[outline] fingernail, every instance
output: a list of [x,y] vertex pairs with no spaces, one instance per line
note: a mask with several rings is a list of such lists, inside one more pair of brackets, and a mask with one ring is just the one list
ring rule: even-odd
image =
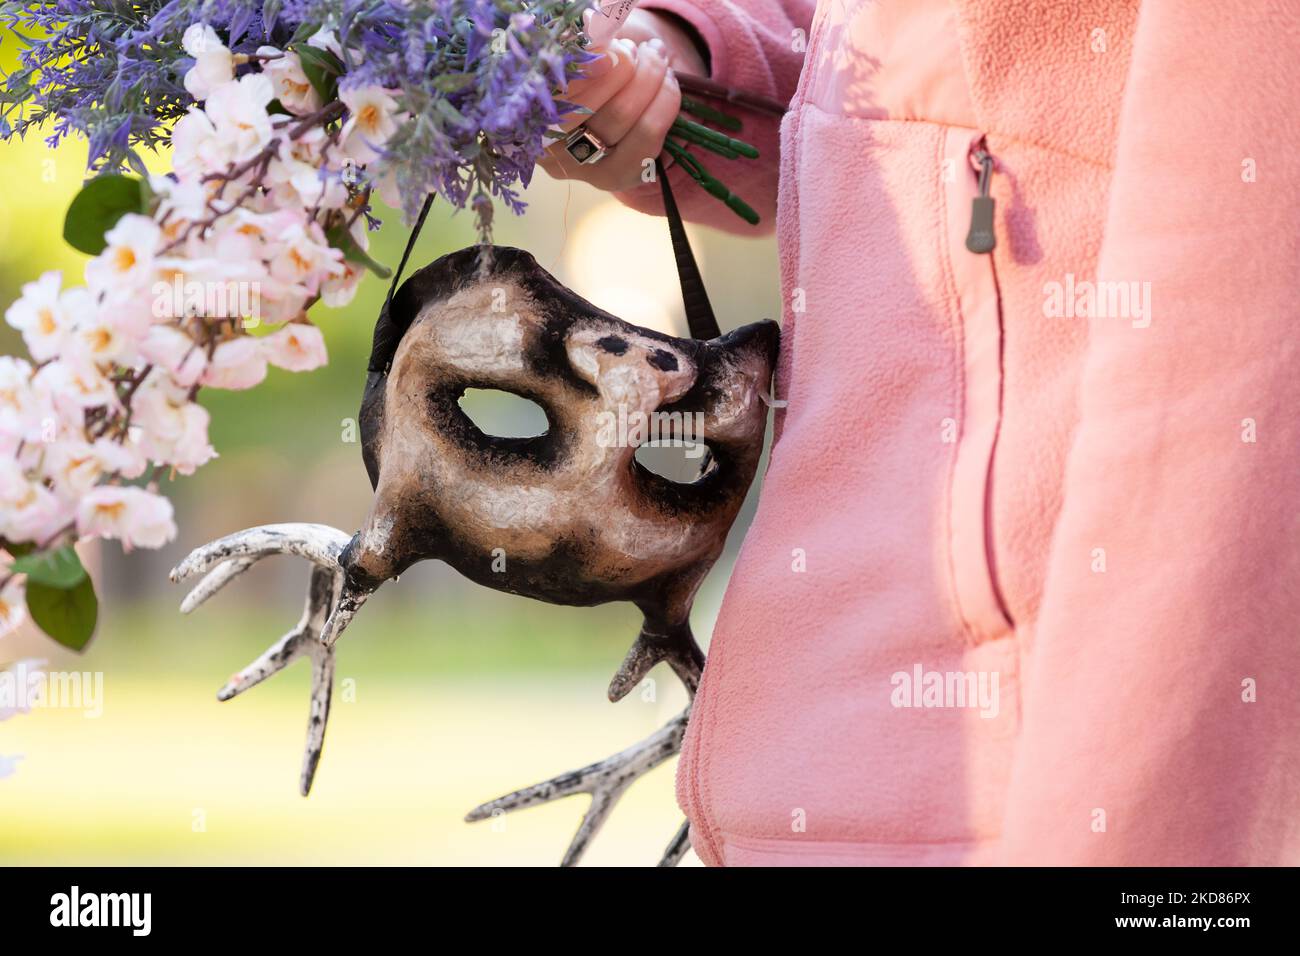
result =
[[668,49],[664,41],[658,37],[652,37],[647,43],[651,48],[664,55]]
[[606,53],[587,63],[582,65],[582,77],[586,79],[593,79],[608,73],[613,67],[613,61],[610,55]]

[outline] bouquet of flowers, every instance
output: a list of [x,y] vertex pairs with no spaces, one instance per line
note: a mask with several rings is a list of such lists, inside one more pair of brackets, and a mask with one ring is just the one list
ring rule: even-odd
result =
[[[98,613],[94,589],[72,546],[79,538],[115,538],[124,548],[161,546],[176,535],[172,505],[159,492],[160,478],[190,473],[213,458],[207,411],[195,401],[200,388],[248,389],[264,379],[268,365],[303,372],[326,362],[324,339],[305,314],[313,303],[346,304],[365,271],[388,274],[367,252],[374,194],[412,219],[431,194],[472,213],[486,241],[495,201],[522,212],[520,194],[568,105],[561,93],[594,55],[585,50],[582,18],[592,0],[28,0],[0,3],[0,21],[25,48],[0,89],[0,139],[42,128],[51,146],[80,134],[89,143],[89,179],[68,210],[63,236],[89,257],[82,286],[50,271],[27,285],[4,317],[21,332],[31,358],[0,356],[0,552],[0,635],[29,615],[51,637],[78,650],[89,640]],[[742,215],[748,210],[693,159],[692,144],[728,156],[749,155],[748,146],[683,119],[669,148],[690,175]],[[151,176],[140,156],[170,148],[172,173]],[[696,102],[697,115],[728,119]]]

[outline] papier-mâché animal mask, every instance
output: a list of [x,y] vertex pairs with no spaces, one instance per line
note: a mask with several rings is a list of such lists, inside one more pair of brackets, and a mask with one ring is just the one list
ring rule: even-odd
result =
[[[270,525],[233,534],[194,551],[172,574],[176,580],[207,572],[181,606],[188,612],[265,554],[295,553],[315,563],[303,619],[270,650],[232,678],[218,696],[227,700],[304,655],[313,660],[312,706],[301,786],[308,792],[321,751],[332,683],[334,644],[358,609],[380,586],[420,560],[441,559],[481,585],[558,604],[586,606],[628,600],[641,610],[645,623],[608,689],[611,701],[621,699],[658,662],[667,661],[693,695],[704,661],[688,622],[696,590],[719,555],[759,463],[766,421],[766,398],[778,346],[777,324],[765,320],[707,339],[674,337],[626,323],[572,293],[518,248],[472,247],[443,257],[413,275],[394,296],[378,324],[360,415],[362,452],[375,495],[360,531],[353,536],[322,525]],[[575,862],[618,798],[636,777],[677,752],[689,709],[646,741],[600,763],[483,805],[469,815],[473,820],[581,791],[594,798],[564,862]],[[677,483],[644,467],[635,456],[637,440],[612,441],[610,421],[698,422],[696,438],[708,446],[707,467],[690,483]],[[535,438],[501,437],[481,432],[458,403],[467,389],[497,389],[530,399],[544,410],[549,427]],[[686,847],[684,824],[664,857],[674,864]],[[689,304],[689,250],[682,278]]]

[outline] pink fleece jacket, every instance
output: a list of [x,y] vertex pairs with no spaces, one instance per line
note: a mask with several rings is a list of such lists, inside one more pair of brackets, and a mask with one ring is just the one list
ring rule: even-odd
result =
[[[678,795],[706,863],[1300,864],[1300,236],[1300,22],[1295,5],[1171,0],[1010,3],[984,0],[651,0],[693,25],[710,49],[714,79],[792,101],[780,135],[778,229],[785,305],[777,435],[759,506],[721,610],[678,772]],[[990,256],[966,249],[981,147],[991,154],[996,248]],[[724,177],[771,219],[777,167],[715,162]],[[728,228],[747,228],[685,183],[676,191],[689,216]],[[746,132],[770,159],[778,154],[775,124],[751,121]],[[621,197],[638,208],[658,212],[653,185]]]

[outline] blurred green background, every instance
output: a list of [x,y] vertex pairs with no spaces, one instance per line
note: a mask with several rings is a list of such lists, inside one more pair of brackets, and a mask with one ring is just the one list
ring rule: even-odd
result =
[[[193,547],[237,529],[270,522],[317,521],[354,531],[365,512],[370,491],[357,444],[343,441],[358,405],[372,325],[386,288],[372,276],[346,310],[313,309],[332,356],[327,368],[300,375],[272,369],[267,382],[248,392],[203,392],[219,457],[193,476],[164,484],[177,509],[180,537],[164,550],[123,554],[114,542],[86,552],[101,598],[100,629],[84,655],[66,653],[29,626],[0,640],[0,666],[27,657],[45,658],[51,670],[104,672],[104,714],[92,719],[75,710],[41,709],[0,723],[0,758],[21,755],[15,774],[0,779],[0,864],[556,864],[588,802],[583,796],[471,826],[461,819],[477,803],[607,756],[657,729],[684,705],[685,695],[667,668],[656,669],[654,694],[637,691],[615,706],[605,701],[604,689],[640,625],[630,604],[587,609],[553,607],[479,588],[442,565],[418,566],[381,591],[350,628],[340,647],[335,702],[322,761],[311,797],[298,797],[297,782],[307,715],[308,672],[301,663],[229,704],[215,701],[217,687],[297,621],[308,573],[304,562],[285,557],[266,560],[188,618],[177,612],[184,588],[168,584],[167,571]],[[522,219],[498,209],[496,242],[526,248],[563,282],[591,301],[628,320],[685,335],[666,226],[583,186],[553,182],[539,173]],[[79,285],[84,259],[60,239],[63,214],[82,181],[86,147],[75,140],[54,151],[33,137],[0,146],[0,308],[8,308],[23,284],[54,268]],[[780,314],[775,241],[692,229],[692,237],[723,329]],[[588,864],[651,865],[682,818],[673,798],[674,760],[631,788],[585,859]],[[411,262],[416,267],[472,242],[471,219],[436,204]],[[723,558],[706,583],[694,610],[695,631],[705,643],[756,495],[753,489]],[[408,233],[396,213],[385,211],[371,254],[394,265]],[[25,354],[18,335],[0,326],[0,354]],[[0,41],[0,61],[7,65],[14,45]]]

